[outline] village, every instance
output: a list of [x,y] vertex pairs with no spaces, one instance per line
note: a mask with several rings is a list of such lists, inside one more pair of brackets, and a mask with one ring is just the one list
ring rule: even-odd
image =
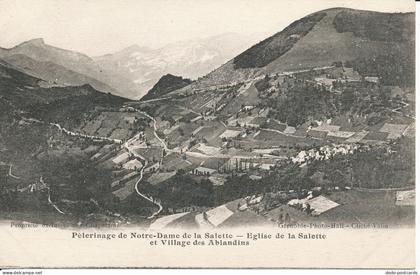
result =
[[[83,123],[76,129],[68,129],[57,123],[48,123],[59,132],[49,140],[50,150],[61,150],[69,145],[75,150],[73,143],[85,142],[84,148],[76,153],[86,155],[97,166],[112,171],[108,188],[114,197],[115,204],[119,205],[132,200],[133,196],[139,196],[149,203],[144,209],[149,209],[147,217],[154,218],[164,214],[173,214],[154,221],[152,228],[164,227],[182,218],[199,227],[219,227],[230,219],[236,216],[252,215],[244,219],[246,224],[252,221],[282,225],[304,220],[312,221],[314,217],[325,216],[324,212],[333,213],[340,203],[329,198],[331,193],[358,192],[353,185],[346,186],[334,185],[326,187],[321,184],[308,189],[289,187],[289,189],[258,193],[215,207],[193,204],[173,205],[159,197],[158,189],[186,175],[198,184],[208,180],[221,203],[226,182],[236,178],[245,177],[254,186],[278,170],[293,165],[302,169],[314,162],[330,161],[338,156],[352,155],[406,136],[413,137],[414,121],[410,114],[413,99],[400,87],[378,87],[379,77],[369,76],[363,77],[351,68],[333,65],[321,68],[263,75],[242,83],[213,87],[201,97],[202,90],[191,92],[188,96],[176,94],[161,101],[129,102],[119,109],[100,110],[93,118]],[[278,119],[270,106],[265,101],[278,97],[292,86],[301,84],[314,86],[327,93],[341,96],[344,90],[350,87],[357,89],[385,89],[390,91],[389,101],[392,108],[390,119],[370,125],[371,114],[350,115],[345,113],[334,116],[322,115],[315,116],[299,125]],[[28,186],[20,187],[15,191],[32,193],[46,191],[48,204],[54,207],[58,213],[70,212],[72,200],[63,200],[56,202],[51,198],[49,186],[41,177]],[[411,191],[403,189],[394,191],[395,204],[410,205]],[[20,123],[25,124],[44,122],[27,117]],[[122,216],[113,210],[106,213],[117,217]],[[67,146],[62,141],[62,135],[69,139]],[[98,203],[94,200],[91,205],[98,208]],[[14,177],[10,172],[6,177]]]

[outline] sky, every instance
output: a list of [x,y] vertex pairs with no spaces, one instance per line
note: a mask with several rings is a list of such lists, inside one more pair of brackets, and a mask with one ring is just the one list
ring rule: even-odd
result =
[[313,12],[332,7],[345,7],[386,12],[407,12],[415,10],[414,0],[251,0],[0,0],[0,47],[9,48],[28,40],[36,38],[43,38],[47,44],[84,53],[93,56],[114,52],[134,44],[156,48],[161,47],[169,43],[196,38],[204,38],[229,32],[245,35],[250,35],[258,33],[273,34],[281,30],[293,21]]

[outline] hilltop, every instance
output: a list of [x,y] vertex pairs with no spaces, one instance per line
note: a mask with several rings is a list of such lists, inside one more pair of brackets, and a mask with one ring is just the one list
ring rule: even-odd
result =
[[[384,13],[343,8],[334,8],[313,13],[292,23],[281,31],[251,47],[192,85],[191,89],[233,83],[266,74],[310,68],[327,66],[337,61],[349,61],[359,58],[373,58],[380,55],[390,55],[410,62],[414,55],[414,13]],[[190,89],[185,87],[184,91]]]
[[109,92],[121,95],[121,91],[125,90],[124,82],[120,76],[116,76],[103,71],[90,57],[81,53],[56,47],[46,44],[42,38],[30,40],[9,49],[0,49],[0,58],[17,67],[24,72],[47,81],[54,85],[71,86],[90,84],[96,89],[103,92]]
[[[291,214],[287,222],[319,221],[354,222],[354,216],[400,224],[410,224],[413,220],[414,151],[415,100],[414,87],[414,14],[390,14],[337,8],[317,12],[296,21],[281,31],[245,51],[208,75],[194,81],[170,74],[163,75],[142,101],[130,100],[97,91],[91,84],[63,87],[29,74],[19,66],[0,61],[0,138],[1,161],[14,166],[18,180],[9,184],[1,195],[6,201],[2,208],[43,209],[52,213],[61,213],[87,221],[100,215],[107,222],[130,222],[137,214],[151,219],[163,214],[185,215],[176,225],[186,221],[202,227],[265,221],[269,218],[279,223],[285,222],[278,213],[285,211]],[[110,58],[130,62],[151,49],[133,46]],[[42,40],[30,42],[31,47],[45,47]],[[47,200],[47,187],[51,189],[53,203]],[[219,223],[214,220],[222,212],[225,222]],[[376,215],[379,205],[383,215]],[[375,193],[374,201],[368,192]]]
[[179,76],[175,76],[170,74],[165,74],[167,75],[162,76],[159,80],[148,92],[142,99],[143,100],[147,100],[155,98],[166,95],[166,94],[178,89],[182,88],[190,84],[192,81],[188,79],[185,79]]
[[59,48],[48,44],[41,37],[27,41],[8,49],[0,48],[0,58],[13,65],[27,74],[44,80],[51,85],[68,86],[77,86],[88,84],[97,90],[103,92],[134,99],[139,99],[145,95],[162,76],[169,73],[194,79],[202,76],[224,63],[257,41],[256,35],[239,35],[232,32],[220,35],[201,39],[192,39],[169,44],[157,49],[133,45],[119,51],[101,56],[91,57],[80,52]]
[[204,75],[217,68],[257,41],[259,35],[255,34],[251,35],[243,35],[232,33],[226,33],[220,35],[197,39],[192,39],[171,43],[159,48],[154,49],[133,45],[115,53],[94,57],[95,62],[106,71],[126,76],[136,89],[130,93],[127,93],[127,97],[132,98],[139,99],[143,97],[163,75],[168,74],[179,75],[191,79],[196,79]]
[[34,77],[23,72],[19,68],[9,64],[4,61],[0,61],[0,83],[2,88],[0,90],[0,100],[13,107],[13,113],[28,113],[35,117],[44,119],[49,122],[62,122],[68,125],[73,125],[80,122],[80,120],[90,112],[97,108],[110,107],[117,107],[128,100],[108,93],[99,92],[89,84],[84,84],[80,86],[67,86],[51,85],[42,79]]

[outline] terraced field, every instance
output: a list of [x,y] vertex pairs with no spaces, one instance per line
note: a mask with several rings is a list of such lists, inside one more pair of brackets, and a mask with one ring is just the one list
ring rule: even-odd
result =
[[79,131],[93,136],[94,135],[116,139],[124,140],[129,138],[136,133],[137,128],[136,123],[139,119],[143,119],[141,115],[135,114],[128,112],[102,112],[97,115],[79,128]]

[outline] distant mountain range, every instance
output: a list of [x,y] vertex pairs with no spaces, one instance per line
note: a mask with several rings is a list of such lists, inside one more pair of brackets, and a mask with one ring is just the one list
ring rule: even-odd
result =
[[34,39],[20,44],[10,49],[0,49],[0,58],[13,65],[28,74],[47,81],[50,85],[67,86],[74,86],[89,84],[97,90],[133,99],[138,99],[145,95],[162,76],[169,73],[179,75],[193,79],[204,75],[221,65],[257,41],[256,36],[244,36],[236,34],[228,33],[219,36],[185,41],[171,44],[159,49],[152,49],[135,45],[131,46],[116,53],[92,58],[88,56],[74,51],[66,50],[51,46],[45,43],[43,39]]
[[130,79],[135,87],[136,92],[128,96],[132,98],[141,98],[163,75],[168,74],[178,75],[192,79],[196,79],[205,75],[231,59],[236,55],[250,46],[258,40],[258,35],[247,36],[231,33],[221,35],[202,39],[194,39],[170,44],[158,49],[152,49],[145,47],[141,47],[134,45],[115,53],[93,58],[100,67],[109,72],[125,76]]
[[[357,191],[352,187],[375,188],[400,188],[414,185],[414,134],[415,118],[414,13],[382,13],[341,8],[334,8],[313,13],[294,22],[279,32],[252,46],[258,40],[230,34],[199,40],[193,40],[172,44],[156,50],[133,45],[115,54],[93,57],[47,45],[42,39],[31,40],[9,49],[0,49],[0,162],[7,163],[9,171],[13,168],[20,180],[0,189],[0,210],[30,212],[51,213],[80,222],[82,217],[90,224],[94,219],[112,221],[121,217],[121,222],[134,224],[142,215],[153,217],[166,207],[162,214],[193,206],[211,208],[229,203],[236,211],[239,199],[262,194],[287,194],[262,196],[260,206],[289,206],[287,202],[303,194],[292,190],[321,190],[326,195]],[[394,200],[384,199],[390,216],[398,216],[397,220],[411,219],[411,210],[398,209]],[[360,204],[358,200],[345,203],[358,211]],[[360,192],[363,205],[369,205],[369,197]],[[348,215],[334,215],[338,222],[345,221]],[[157,183],[152,181],[155,175],[163,180]],[[322,219],[310,213],[305,218]],[[299,213],[293,220],[297,222],[304,213]],[[56,207],[64,209],[65,216]]]
[[156,84],[161,77],[167,74],[177,75],[194,80],[190,85],[181,89],[177,85],[175,90],[181,91],[238,82],[260,75],[319,66],[326,66],[338,60],[353,60],[357,58],[391,55],[398,59],[408,61],[413,60],[414,38],[414,13],[384,13],[338,8],[334,8],[313,13],[294,22],[281,31],[251,47],[258,39],[261,34],[247,36],[231,33],[200,39],[194,39],[170,44],[158,49],[154,49],[133,45],[118,52],[96,57],[90,57],[84,54],[51,46],[45,43],[43,39],[33,39],[9,49],[0,48],[0,58],[29,75],[45,80],[52,86],[78,86],[88,83],[97,90],[132,99],[140,99]]

